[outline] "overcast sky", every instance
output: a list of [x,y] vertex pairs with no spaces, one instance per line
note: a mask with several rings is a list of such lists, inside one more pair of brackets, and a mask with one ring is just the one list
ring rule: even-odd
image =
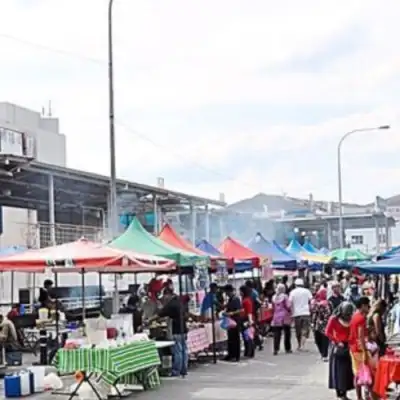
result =
[[[358,134],[345,142],[343,150],[343,193],[345,201],[370,202],[376,194],[387,196],[400,192],[400,131],[400,51],[396,40],[400,35],[400,2],[396,0],[375,1],[369,0],[280,0],[116,0],[114,9],[117,160],[119,176],[154,185],[158,176],[165,177],[166,187],[213,198],[223,191],[230,202],[261,192],[306,196],[311,192],[319,199],[337,199],[336,145],[341,135],[352,129],[387,124],[393,126],[390,131]],[[72,167],[107,174],[109,169],[107,66],[107,0],[2,0],[0,17],[0,79],[1,99],[39,110],[50,100],[67,138],[68,165]]]

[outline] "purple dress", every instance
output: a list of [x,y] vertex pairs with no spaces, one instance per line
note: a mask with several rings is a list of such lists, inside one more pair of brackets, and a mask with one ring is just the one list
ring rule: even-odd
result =
[[280,327],[291,324],[291,311],[289,299],[287,295],[283,294],[284,295],[279,295],[274,297],[272,302],[274,309],[272,321],[272,326]]

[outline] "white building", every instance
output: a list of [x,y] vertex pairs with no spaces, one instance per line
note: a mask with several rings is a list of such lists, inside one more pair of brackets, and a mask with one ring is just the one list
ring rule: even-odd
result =
[[[66,166],[66,139],[65,135],[60,133],[59,128],[59,120],[50,116],[44,116],[37,112],[6,102],[0,102],[0,154],[4,154],[21,156],[26,155],[44,163],[60,166]],[[35,210],[29,210],[17,208],[1,207],[2,217],[3,232],[0,236],[0,248],[17,245],[27,246],[27,226],[36,224],[37,220],[37,214]]]

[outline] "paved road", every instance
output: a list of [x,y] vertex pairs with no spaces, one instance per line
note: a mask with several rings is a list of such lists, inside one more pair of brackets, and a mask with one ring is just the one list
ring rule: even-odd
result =
[[[215,365],[211,363],[194,366],[186,378],[163,379],[162,387],[154,391],[136,393],[128,398],[143,400],[162,400],[166,398],[170,400],[239,400],[248,399],[257,400],[261,399],[292,400],[318,400],[335,398],[334,394],[326,388],[327,376],[327,365],[319,360],[313,345],[310,341],[309,346],[310,351],[302,353],[284,354],[274,357],[268,349],[257,353],[256,359],[235,364],[223,362],[219,362]],[[36,400],[68,399],[64,396],[55,396],[48,393],[31,397]],[[268,343],[267,348],[272,344]]]

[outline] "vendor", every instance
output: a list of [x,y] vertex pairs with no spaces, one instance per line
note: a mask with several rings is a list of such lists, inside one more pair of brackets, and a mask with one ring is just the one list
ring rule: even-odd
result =
[[53,302],[53,299],[50,294],[53,287],[53,281],[48,279],[47,278],[44,282],[43,288],[40,288],[38,301],[39,301],[41,309],[42,308],[48,308],[49,304]]
[[172,376],[183,376],[187,375],[188,365],[188,352],[186,340],[186,336],[188,331],[183,306],[178,296],[174,294],[173,290],[169,288],[164,288],[164,298],[165,302],[163,307],[159,310],[155,316],[149,319],[149,323],[158,319],[167,317],[171,320],[172,330],[172,337],[174,342],[173,351],[173,355]]
[[140,299],[137,293],[137,288],[133,289],[132,289],[127,302],[127,306],[128,310],[132,313],[133,333],[138,333],[141,331],[142,321],[142,311],[140,305]]
[[217,299],[218,285],[215,283],[211,283],[209,287],[209,291],[204,298],[201,307],[201,317],[204,318],[211,318],[212,307],[213,309],[214,307],[214,312],[218,312],[218,303]]
[[4,346],[6,353],[15,351],[19,348],[17,332],[14,323],[0,314],[0,345]]

